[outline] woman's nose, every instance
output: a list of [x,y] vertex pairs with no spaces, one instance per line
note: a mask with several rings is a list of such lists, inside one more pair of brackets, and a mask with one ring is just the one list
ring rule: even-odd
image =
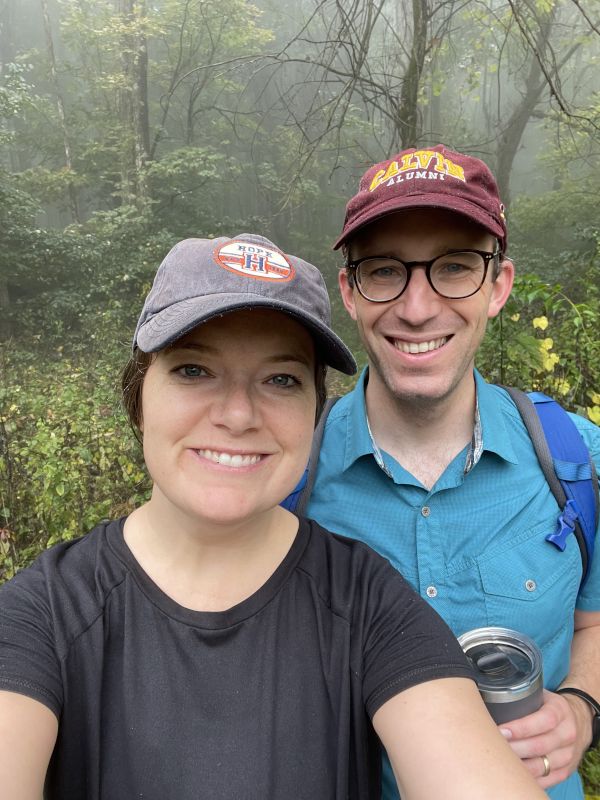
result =
[[259,426],[261,419],[259,405],[250,388],[244,384],[234,384],[224,387],[218,397],[213,399],[210,417],[213,424],[224,427],[234,434],[239,434]]

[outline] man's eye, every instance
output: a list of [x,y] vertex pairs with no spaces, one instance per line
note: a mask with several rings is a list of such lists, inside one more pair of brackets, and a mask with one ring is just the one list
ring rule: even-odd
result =
[[294,386],[299,384],[299,382],[294,376],[287,374],[281,374],[273,376],[267,381],[276,386],[287,388]]
[[363,280],[382,281],[392,281],[403,277],[402,274],[401,269],[395,264],[377,262],[373,264],[367,264],[363,270],[362,276]]
[[451,262],[453,263],[448,263],[443,266],[444,271],[451,273],[457,273],[469,269],[469,267],[465,265],[458,262]]
[[454,276],[466,275],[477,271],[479,269],[476,265],[453,261],[439,266],[439,271],[441,275]]
[[376,269],[371,273],[371,277],[380,278],[389,278],[394,277],[398,274],[396,269],[390,266],[385,267],[381,267]]

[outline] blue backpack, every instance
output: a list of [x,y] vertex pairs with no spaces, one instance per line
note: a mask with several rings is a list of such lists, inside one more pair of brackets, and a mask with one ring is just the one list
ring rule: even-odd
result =
[[[555,531],[547,535],[545,539],[564,552],[568,536],[573,533],[580,549],[583,571],[582,586],[587,578],[593,555],[599,510],[598,477],[588,449],[574,423],[565,410],[553,399],[539,392],[525,393],[515,388],[503,387],[508,393],[519,411],[529,434],[541,468],[560,509]],[[326,403],[315,431],[308,466],[293,492],[280,505],[299,515],[304,514],[313,488],[322,438],[327,417],[338,398],[329,398]]]

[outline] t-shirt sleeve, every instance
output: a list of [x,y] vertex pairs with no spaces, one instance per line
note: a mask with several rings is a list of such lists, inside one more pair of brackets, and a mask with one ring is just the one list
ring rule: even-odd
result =
[[21,572],[12,580],[0,587],[0,689],[6,690],[25,695],[41,702],[59,716],[63,699],[60,665],[56,652],[50,600],[48,596],[45,575],[34,566]]
[[363,690],[365,706],[370,717],[389,699],[409,687],[431,680],[450,677],[474,678],[472,670],[458,642],[444,621],[410,586],[388,562],[383,560],[371,578],[364,610],[365,620],[363,654]]

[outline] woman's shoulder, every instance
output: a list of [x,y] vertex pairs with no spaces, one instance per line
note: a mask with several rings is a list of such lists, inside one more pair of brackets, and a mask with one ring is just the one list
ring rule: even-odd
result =
[[308,519],[304,521],[310,526],[311,536],[311,547],[329,555],[329,556],[346,564],[352,562],[371,570],[387,572],[392,574],[400,575],[391,565],[389,561],[378,553],[370,546],[362,540],[340,534],[325,528],[314,520]]
[[302,560],[301,566],[319,588],[321,595],[326,596],[333,607],[349,609],[367,596],[374,600],[390,594],[397,597],[413,594],[413,590],[397,570],[385,559],[364,542],[329,531],[313,520],[307,520],[306,524],[310,527],[310,539]]
[[40,553],[30,566],[26,567],[4,586],[16,582],[27,581],[37,574],[47,577],[51,575],[53,580],[66,574],[71,578],[75,577],[72,573],[84,574],[91,571],[95,573],[100,565],[104,565],[106,561],[110,562],[113,549],[111,542],[122,536],[124,519],[111,520],[104,520],[87,533],[79,537],[55,544]]
[[41,617],[52,622],[53,626],[76,630],[89,624],[102,608],[108,595],[124,578],[127,570],[125,565],[117,556],[111,542],[122,538],[123,519],[101,523],[84,536],[70,541],[58,543],[40,554],[33,563],[0,587],[0,606],[4,617],[17,614],[24,619],[29,615]]

